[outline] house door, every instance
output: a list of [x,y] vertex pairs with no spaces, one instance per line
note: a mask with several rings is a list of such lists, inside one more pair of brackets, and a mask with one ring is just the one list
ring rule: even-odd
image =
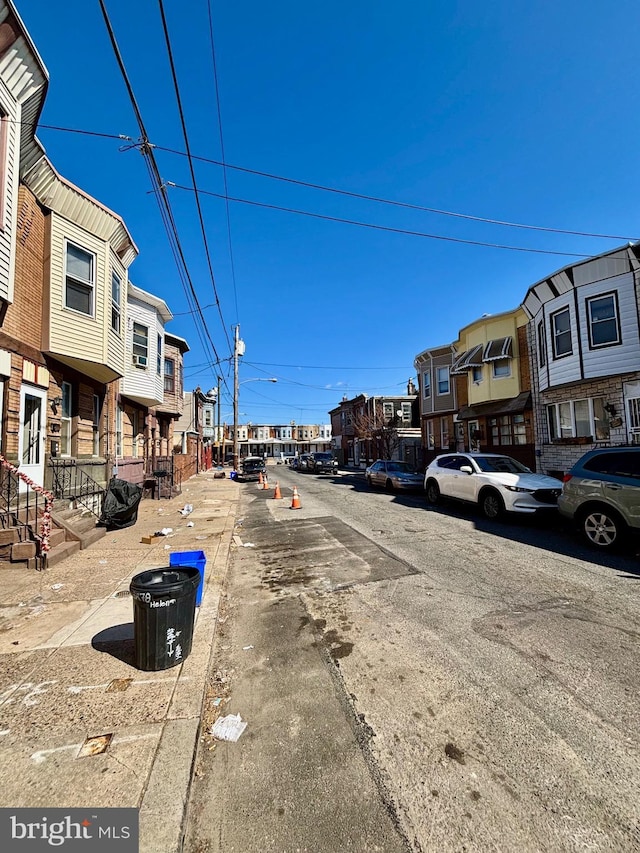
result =
[[468,434],[469,450],[472,452],[476,452],[480,451],[479,424],[478,420],[470,420],[468,423]]
[[640,383],[635,382],[631,383],[624,383],[623,387],[624,391],[625,404],[628,420],[628,439],[631,444],[640,444]]
[[23,386],[21,390],[20,403],[19,463],[19,470],[37,484],[42,486],[44,482],[44,450],[45,428],[45,408],[46,392],[42,390],[28,386]]

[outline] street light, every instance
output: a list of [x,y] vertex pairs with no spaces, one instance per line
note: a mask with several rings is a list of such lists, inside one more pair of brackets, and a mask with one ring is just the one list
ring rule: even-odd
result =
[[[259,377],[246,379],[239,383],[237,372],[237,354],[236,357],[234,391],[234,425],[233,448],[233,464],[234,470],[238,470],[239,457],[238,440],[238,409],[239,385],[255,381],[262,381],[274,383],[278,381],[276,377]],[[236,339],[236,353],[239,354],[237,346],[238,342]]]

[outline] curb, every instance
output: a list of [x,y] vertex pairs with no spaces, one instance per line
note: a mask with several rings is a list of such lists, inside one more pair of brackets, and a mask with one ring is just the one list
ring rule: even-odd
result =
[[239,495],[228,512],[224,529],[207,573],[204,592],[195,625],[192,652],[181,666],[149,775],[141,797],[139,814],[140,826],[140,853],[179,853],[182,849],[190,788],[201,735],[202,715],[213,650],[213,639],[217,625],[220,599],[230,561],[230,551],[236,519]]

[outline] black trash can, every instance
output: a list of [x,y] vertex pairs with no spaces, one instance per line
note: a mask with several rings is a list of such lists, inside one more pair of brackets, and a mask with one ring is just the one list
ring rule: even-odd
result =
[[134,627],[135,667],[144,671],[157,671],[167,669],[182,663],[191,651],[196,604],[196,595],[201,576],[197,567],[168,567],[149,570],[136,575],[130,583],[134,609]]

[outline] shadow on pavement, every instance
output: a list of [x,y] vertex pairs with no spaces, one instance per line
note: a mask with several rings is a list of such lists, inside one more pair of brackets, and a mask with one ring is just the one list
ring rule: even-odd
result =
[[130,666],[134,666],[134,627],[133,622],[129,623],[123,623],[112,626],[96,634],[92,639],[91,644],[94,649],[102,653],[107,653]]

